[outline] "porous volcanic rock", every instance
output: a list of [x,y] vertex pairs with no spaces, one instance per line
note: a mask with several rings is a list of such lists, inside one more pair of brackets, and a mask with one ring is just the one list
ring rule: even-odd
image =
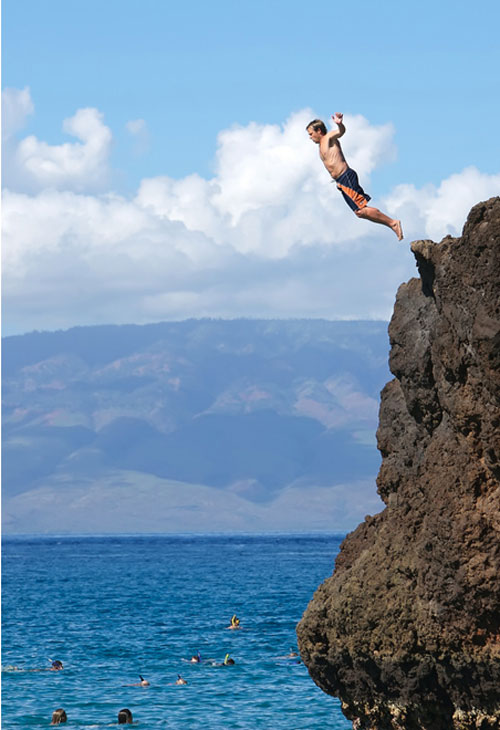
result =
[[379,514],[368,518],[344,540],[332,576],[318,588],[297,629],[300,651],[313,679],[325,692],[340,697],[343,711],[355,728],[375,730],[484,730],[500,727],[500,199],[495,197],[472,208],[460,239],[447,236],[439,245],[425,239],[411,244],[420,276],[399,287],[389,331],[391,344],[390,365],[394,378],[382,391],[377,440],[383,459],[377,482],[379,492],[387,507]]

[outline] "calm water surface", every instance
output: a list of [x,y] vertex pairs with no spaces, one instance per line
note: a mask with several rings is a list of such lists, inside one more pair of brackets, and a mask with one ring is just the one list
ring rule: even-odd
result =
[[[118,710],[130,707],[137,725],[144,728],[183,728],[265,730],[346,730],[352,726],[341,714],[338,701],[322,693],[313,683],[304,666],[282,658],[296,645],[295,627],[320,581],[330,575],[341,540],[339,536],[157,536],[5,538],[2,549],[2,728],[48,728],[53,710],[62,706],[69,716],[65,727],[107,727],[116,722]],[[224,667],[186,662],[198,650],[204,658],[222,662],[227,652],[235,659],[235,666]],[[242,630],[231,631],[225,628],[234,612],[241,618]],[[48,668],[53,659],[63,660],[64,671],[28,671]],[[151,682],[148,688],[124,686],[139,681],[140,674]],[[174,685],[179,673],[189,682],[187,686]]]

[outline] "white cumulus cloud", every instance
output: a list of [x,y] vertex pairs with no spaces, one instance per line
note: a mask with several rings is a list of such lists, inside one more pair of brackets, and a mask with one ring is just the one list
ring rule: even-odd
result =
[[[77,111],[74,116],[64,120],[62,129],[66,134],[77,139],[77,142],[68,142],[58,145],[52,145],[31,135],[19,141],[9,140],[7,163],[4,167],[4,185],[8,188],[36,193],[48,188],[81,192],[104,190],[107,186],[109,173],[109,156],[112,138],[111,130],[103,123],[103,115],[95,108],[85,108]],[[24,117],[33,110],[28,89],[15,95],[12,89],[3,94],[3,107],[8,109],[8,128],[17,131]]]
[[[360,220],[348,209],[319,160],[317,147],[306,137],[305,126],[315,114],[307,109],[293,114],[281,125],[252,124],[232,127],[219,133],[214,176],[209,180],[195,174],[177,180],[165,175],[142,180],[135,194],[129,198],[108,190],[111,132],[97,109],[81,109],[64,123],[64,130],[78,141],[53,146],[32,136],[20,140],[15,137],[33,106],[28,90],[3,94],[8,108],[9,174],[4,176],[3,214],[4,332],[62,327],[102,322],[139,322],[207,316],[366,318],[389,318],[398,284],[415,274],[415,263],[407,245],[413,238],[440,238],[446,233],[459,234],[471,205],[498,192],[500,175],[485,175],[473,167],[457,173],[435,186],[400,185],[376,205],[389,214],[402,218],[407,240],[401,245],[387,228]],[[392,125],[373,126],[362,116],[346,116],[345,153],[368,191],[370,173],[395,156]],[[132,120],[127,127],[132,136],[144,133],[143,120]]]
[[[308,138],[305,128],[314,113],[306,109],[292,115],[282,126],[251,123],[246,127],[236,126],[219,134],[215,178],[206,181],[195,174],[178,181],[163,177],[143,180],[136,198],[138,204],[153,210],[159,215],[183,222],[189,230],[201,230],[219,243],[227,243],[240,252],[253,253],[270,258],[283,258],[296,246],[315,244],[338,245],[360,236],[359,221],[350,215],[322,165],[318,161],[318,149]],[[375,165],[393,157],[392,125],[373,127],[362,117],[347,117],[346,123],[353,133],[350,148],[351,156],[360,173],[368,175]]]
[[476,167],[470,166],[442,181],[439,186],[429,185],[419,189],[410,184],[397,186],[387,199],[387,203],[395,213],[405,219],[410,230],[420,230],[420,237],[439,241],[446,235],[458,236],[461,232],[466,216],[471,207],[481,200],[485,200],[499,193],[500,187],[500,174],[483,174]]

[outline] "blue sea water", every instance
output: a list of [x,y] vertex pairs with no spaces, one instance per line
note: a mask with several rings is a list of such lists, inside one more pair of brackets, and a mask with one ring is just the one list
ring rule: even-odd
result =
[[[63,706],[68,716],[67,728],[105,728],[117,722],[117,711],[128,706],[140,728],[275,730],[346,730],[352,726],[342,715],[338,700],[324,694],[311,680],[304,665],[284,658],[296,644],[295,627],[319,583],[331,574],[341,536],[260,535],[256,536],[188,536],[24,537],[4,538],[2,549],[2,728],[48,728],[54,709]],[[195,652],[220,664],[228,652],[236,662],[234,666],[214,666],[210,663],[193,664],[188,661]],[[243,628],[234,632],[226,628],[236,612]],[[54,659],[63,661],[63,671],[29,671],[35,669],[47,670]],[[125,686],[138,682],[140,674],[150,682],[150,687]],[[184,686],[174,685],[179,673],[189,682]]]

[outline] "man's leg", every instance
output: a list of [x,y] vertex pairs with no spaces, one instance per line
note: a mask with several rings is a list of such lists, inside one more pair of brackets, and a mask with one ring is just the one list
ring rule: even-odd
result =
[[356,211],[356,215],[360,218],[364,218],[373,222],[385,225],[394,231],[400,241],[403,239],[403,232],[400,220],[392,219],[383,213],[378,209],[368,206],[366,206]]

